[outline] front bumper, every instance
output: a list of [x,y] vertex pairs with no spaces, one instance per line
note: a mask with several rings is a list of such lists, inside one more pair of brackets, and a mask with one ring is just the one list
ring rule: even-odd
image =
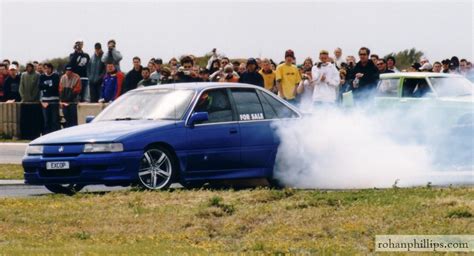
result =
[[[46,156],[42,155],[34,156],[24,156],[22,163],[24,170],[25,183],[32,185],[61,184],[91,184],[120,185],[129,183],[138,179],[138,171],[143,152],[139,151],[131,151],[129,152],[106,153],[80,154],[72,156]],[[68,161],[71,167],[66,170],[46,170],[46,162],[55,162],[58,161]]]

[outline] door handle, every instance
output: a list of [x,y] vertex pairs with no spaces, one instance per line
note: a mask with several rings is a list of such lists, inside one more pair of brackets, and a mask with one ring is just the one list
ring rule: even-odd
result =
[[229,133],[232,134],[236,134],[237,133],[237,129],[235,128],[230,128]]

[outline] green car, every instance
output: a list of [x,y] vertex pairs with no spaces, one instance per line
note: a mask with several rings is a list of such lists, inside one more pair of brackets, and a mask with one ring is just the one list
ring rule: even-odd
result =
[[[436,73],[399,73],[381,74],[374,99],[377,108],[397,108],[402,110],[427,113],[429,120],[433,125],[437,124],[445,126],[469,126],[472,130],[474,118],[474,88],[472,83],[465,78],[459,75]],[[474,131],[470,130],[472,136]]]
[[[473,126],[474,118],[474,85],[464,77],[459,75],[439,73],[417,72],[410,72],[406,73],[395,73],[381,74],[374,98],[374,103],[377,109],[399,109],[407,114],[415,112],[429,112],[429,116],[438,120],[442,120],[442,125],[462,125]],[[351,92],[343,94],[343,105],[350,108],[353,104],[352,94]]]
[[[401,130],[397,126],[409,125],[416,137],[428,142],[443,140],[443,149],[445,153],[457,151],[460,147],[471,165],[474,158],[472,149],[474,144],[474,85],[463,76],[451,74],[420,72],[409,72],[407,73],[395,73],[381,74],[375,93],[372,106],[378,114],[380,110],[385,115],[396,115],[400,123],[393,126],[393,131]],[[343,95],[343,105],[347,107],[353,105],[353,100],[350,92]]]

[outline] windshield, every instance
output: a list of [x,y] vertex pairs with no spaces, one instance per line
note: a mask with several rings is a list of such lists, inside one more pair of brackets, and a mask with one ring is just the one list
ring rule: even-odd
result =
[[437,93],[439,97],[448,97],[467,96],[473,94],[473,85],[470,81],[463,77],[431,77],[429,79],[434,89]]
[[194,90],[156,89],[151,90],[145,90],[127,93],[121,97],[110,106],[105,109],[94,121],[127,120],[149,119],[152,120],[160,119],[173,120],[178,120],[182,118],[194,95]]

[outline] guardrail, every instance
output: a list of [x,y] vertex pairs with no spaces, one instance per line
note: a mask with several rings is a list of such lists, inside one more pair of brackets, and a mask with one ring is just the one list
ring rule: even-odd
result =
[[[22,106],[27,105],[37,105],[40,109],[40,103],[10,103],[0,102],[0,135],[13,138],[22,139],[21,129],[21,125],[31,125],[31,120],[26,119],[22,120]],[[96,103],[79,103],[77,108],[78,112],[78,120],[79,124],[85,123],[85,117],[89,115],[97,116],[108,104]],[[42,123],[41,125],[38,127],[42,127]],[[62,115],[60,110],[61,117]]]

